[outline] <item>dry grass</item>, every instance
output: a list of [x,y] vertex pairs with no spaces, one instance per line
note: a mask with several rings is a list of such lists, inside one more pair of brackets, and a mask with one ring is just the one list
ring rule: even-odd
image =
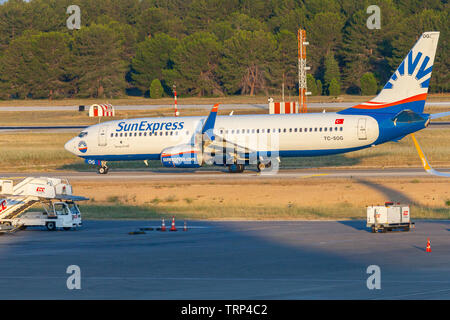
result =
[[[413,218],[434,219],[450,219],[449,201],[450,197],[448,180],[430,177],[410,179],[381,178],[373,179],[322,179],[318,178],[278,180],[260,178],[241,180],[199,180],[172,182],[163,181],[115,182],[72,182],[77,195],[91,196],[94,190],[102,189],[102,193],[96,193],[94,198],[83,205],[85,217],[95,219],[101,218],[105,219],[114,218],[150,219],[175,214],[178,218],[215,220],[240,219],[254,220],[299,219],[364,219],[366,205],[381,204],[388,200],[405,203],[412,205]],[[127,193],[123,194],[125,188]]]

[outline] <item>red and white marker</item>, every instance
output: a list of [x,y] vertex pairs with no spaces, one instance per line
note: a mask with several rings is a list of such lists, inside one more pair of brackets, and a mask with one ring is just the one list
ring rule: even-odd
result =
[[176,118],[179,114],[179,112],[177,106],[177,95],[175,87],[176,88],[174,85],[174,104],[175,116]]
[[165,221],[163,217],[162,220],[162,224],[160,230],[161,231],[166,231]]
[[177,231],[176,227],[175,226],[175,218],[174,216],[172,220],[172,224],[170,230],[171,231]]

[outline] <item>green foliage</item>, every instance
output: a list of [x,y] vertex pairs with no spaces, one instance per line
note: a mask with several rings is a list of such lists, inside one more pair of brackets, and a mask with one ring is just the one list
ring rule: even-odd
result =
[[[263,31],[241,31],[236,32],[233,37],[225,41],[223,50],[224,54],[219,71],[225,88],[230,95],[236,93],[253,95],[262,90],[267,90],[266,84],[270,79],[271,64],[275,59],[276,41],[270,33]],[[264,42],[264,46],[259,45]]]
[[70,89],[70,85],[69,81],[73,78],[71,64],[72,57],[69,50],[69,37],[65,34],[57,32],[41,33],[34,34],[30,32],[26,32],[20,37],[12,41],[1,60],[1,68],[2,80],[8,84],[2,89],[6,90],[6,95],[18,98],[56,98],[61,97],[69,93]]
[[319,95],[319,93],[316,81],[312,75],[308,74],[307,77],[307,87],[309,92],[311,92],[311,95],[315,96]]
[[323,87],[322,83],[320,79],[319,78],[316,82],[317,89],[318,95],[323,95]]
[[75,33],[73,44],[73,50],[75,66],[79,72],[77,82],[79,90],[76,96],[85,97],[115,97],[123,95],[126,87],[125,74],[127,70],[127,63],[123,56],[124,54],[121,35],[111,27],[107,25],[98,25],[94,24],[90,26],[82,28]]
[[340,80],[340,73],[338,63],[334,57],[334,54],[330,52],[326,57],[325,60],[325,68],[324,79],[324,83],[327,88],[331,85],[332,80],[335,79],[339,82]]
[[377,82],[373,73],[368,72],[363,75],[360,80],[361,90],[361,94],[364,95],[375,95],[377,91]]
[[163,93],[163,88],[159,79],[154,79],[151,84],[150,89],[150,97],[153,99],[157,99],[162,97]]
[[329,86],[328,91],[330,96],[336,97],[340,95],[341,89],[340,85],[337,79],[335,78],[333,78]]
[[[0,6],[0,99],[14,98],[117,97],[125,94],[128,88],[146,95],[153,80],[159,79],[164,90],[169,94],[171,84],[175,82],[183,95],[255,94],[280,91],[282,83],[290,93],[296,92],[297,60],[297,30],[303,27],[307,32],[307,62],[316,81],[317,93],[328,93],[333,79],[348,93],[373,92],[373,79],[363,79],[364,73],[372,73],[382,85],[386,82],[422,32],[436,30],[441,32],[430,85],[430,92],[448,92],[450,88],[450,41],[449,7],[445,0],[381,0],[376,3],[381,9],[381,30],[371,30],[366,27],[368,1],[338,0],[186,0],[182,1],[142,0],[80,0],[76,3],[81,9],[81,30],[68,31],[66,8],[73,3],[69,0],[10,0]],[[309,88],[314,91],[314,81],[309,77]]]
[[148,38],[142,42],[138,44],[135,57],[132,60],[131,66],[132,70],[131,77],[134,84],[143,92],[147,91],[153,79],[163,79],[163,70],[171,68],[173,64],[171,56],[178,42],[177,40],[164,33],[159,33],[149,39]]
[[192,35],[185,38],[177,45],[172,54],[174,64],[172,69],[166,70],[163,73],[168,85],[179,84],[180,92],[185,94],[201,96],[208,95],[219,95],[223,93],[218,82],[218,77],[217,72],[220,56],[221,47],[217,39],[213,34],[205,32],[197,32]]

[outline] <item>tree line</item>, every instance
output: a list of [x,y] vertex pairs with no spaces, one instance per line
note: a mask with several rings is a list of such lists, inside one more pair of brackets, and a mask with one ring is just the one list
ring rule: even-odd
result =
[[[112,98],[130,95],[157,97],[172,95],[172,88],[175,84],[178,93],[185,96],[215,96],[232,95],[279,94],[283,84],[287,94],[297,94],[297,29],[304,28],[307,33],[307,62],[311,69],[308,75],[308,88],[314,95],[375,94],[384,84],[422,32],[436,30],[442,32],[429,89],[433,92],[449,92],[449,5],[446,0],[382,0],[378,1],[338,0],[73,0],[10,0],[0,6],[0,99],[11,99],[85,97]],[[81,10],[81,29],[69,30],[66,25],[68,6],[77,4]],[[365,10],[372,4],[379,5],[381,14],[381,29],[369,29],[366,24],[369,15]]]

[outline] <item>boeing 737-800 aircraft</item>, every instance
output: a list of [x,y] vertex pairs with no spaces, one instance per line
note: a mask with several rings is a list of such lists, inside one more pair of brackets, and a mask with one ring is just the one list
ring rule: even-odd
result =
[[439,36],[439,32],[427,32],[422,35],[378,95],[369,101],[335,113],[282,114],[217,116],[217,105],[214,106],[208,117],[173,117],[129,119],[105,122],[88,127],[77,136],[66,143],[65,149],[84,159],[88,164],[98,165],[98,172],[103,174],[108,172],[107,161],[132,160],[160,160],[163,165],[169,167],[199,167],[204,164],[227,165],[231,172],[242,172],[247,164],[257,164],[259,170],[277,165],[280,157],[318,156],[344,153],[374,146],[390,141],[398,141],[407,135],[425,128],[432,119],[449,115],[450,112],[432,115],[423,113]]

